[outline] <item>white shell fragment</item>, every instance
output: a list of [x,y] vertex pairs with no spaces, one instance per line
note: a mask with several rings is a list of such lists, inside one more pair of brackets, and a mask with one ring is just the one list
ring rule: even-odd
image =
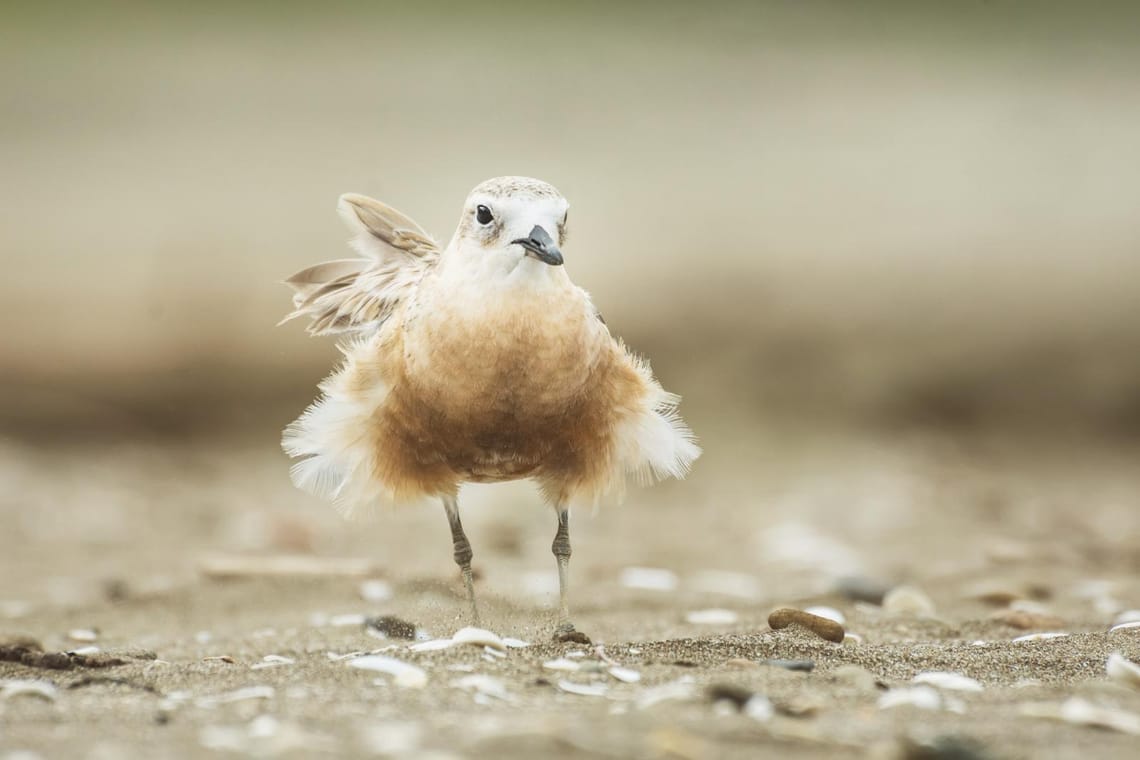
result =
[[930,711],[945,710],[957,713],[965,713],[965,704],[960,700],[944,696],[931,686],[926,684],[921,684],[916,686],[907,688],[892,689],[881,696],[878,701],[878,709],[889,709],[907,706]]
[[80,655],[91,655],[96,654],[101,651],[99,647],[91,645],[87,646],[81,647],[69,651],[69,654]]
[[684,678],[644,690],[637,698],[636,705],[637,709],[646,709],[662,702],[676,700],[688,700],[694,698],[696,694],[695,683],[691,677]]
[[626,683],[638,683],[641,679],[641,673],[635,670],[618,666],[614,666],[607,671],[611,676],[620,681]]
[[620,577],[620,584],[626,588],[659,591],[672,591],[676,589],[679,581],[675,573],[667,569],[638,567],[628,567],[623,570]]
[[488,630],[469,626],[461,629],[454,634],[451,640],[454,645],[465,644],[488,647],[500,651],[506,650],[506,645],[500,636]]
[[71,629],[67,635],[68,639],[76,642],[85,643],[92,643],[96,641],[98,637],[96,631],[89,629]]
[[515,638],[505,637],[501,640],[505,646],[509,648],[522,648],[529,647],[531,643]]
[[334,615],[328,619],[328,625],[335,627],[363,626],[367,617],[362,614],[349,613],[347,614]]
[[901,585],[889,590],[884,597],[882,607],[884,612],[890,615],[906,615],[920,617],[932,617],[935,613],[935,607],[933,601],[922,591],[916,587],[907,585]]
[[685,615],[685,621],[692,624],[705,625],[729,625],[737,622],[739,618],[738,614],[732,610],[717,608],[712,609],[698,610],[690,612]]
[[846,619],[843,613],[837,609],[827,606],[810,606],[802,611],[831,620],[841,625],[846,625]]
[[1060,704],[1046,703],[1030,703],[1021,706],[1020,713],[1025,716],[1056,720],[1072,724],[1104,728],[1140,736],[1140,714],[1118,709],[1098,706],[1081,697],[1073,697]]
[[373,602],[373,603],[385,601],[391,598],[393,594],[390,584],[385,581],[377,579],[371,579],[362,582],[358,588],[359,595],[364,601]]
[[214,696],[208,696],[197,699],[195,703],[198,707],[207,708],[218,705],[258,699],[270,699],[274,697],[276,691],[272,686],[260,685],[240,689]]
[[418,643],[410,646],[409,650],[413,652],[423,652],[440,650],[449,648],[454,645],[453,639],[436,639]]
[[1119,612],[1116,616],[1113,622],[1114,626],[1130,623],[1135,623],[1140,624],[1140,609],[1130,609]]
[[1109,633],[1114,632],[1130,630],[1136,631],[1140,631],[1140,621],[1129,621],[1115,624],[1109,629]]
[[58,688],[49,681],[39,680],[0,679],[0,699],[8,699],[21,696],[31,696],[40,698],[54,702],[58,694]]
[[263,656],[262,661],[251,666],[251,670],[256,670],[285,665],[291,665],[295,663],[295,659],[273,654]]
[[759,722],[766,722],[772,718],[774,714],[774,708],[771,702],[765,695],[755,694],[748,699],[748,700],[742,708],[742,712],[749,717]]
[[565,658],[559,658],[544,662],[542,667],[547,670],[567,672],[575,672],[579,670],[580,666],[578,661]]
[[598,683],[582,684],[573,682],[566,680],[559,680],[557,684],[558,688],[565,692],[582,696],[594,696],[598,697],[605,696],[609,689],[608,685],[604,683]]
[[1125,658],[1120,653],[1111,653],[1107,660],[1106,672],[1110,679],[1140,691],[1140,666]]
[[979,681],[961,674],[952,672],[928,671],[920,673],[913,678],[913,682],[917,684],[925,684],[939,689],[961,691],[980,692],[985,689]]
[[396,685],[405,688],[423,688],[427,683],[427,673],[417,666],[394,658],[382,655],[366,655],[346,662],[349,667],[384,673],[393,676]]
[[1012,639],[1012,642],[1030,642],[1054,639],[1066,637],[1070,635],[1068,632],[1041,632],[1023,635]]

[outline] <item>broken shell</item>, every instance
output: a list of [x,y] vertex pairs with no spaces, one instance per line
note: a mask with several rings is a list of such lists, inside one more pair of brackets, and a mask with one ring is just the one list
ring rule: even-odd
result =
[[461,629],[454,634],[451,640],[453,644],[465,644],[488,647],[501,651],[507,648],[501,637],[488,630],[469,626]]
[[768,620],[769,626],[774,630],[781,630],[793,624],[799,625],[826,640],[838,643],[843,641],[845,634],[843,626],[832,620],[792,608],[782,608],[770,613]]
[[449,648],[454,645],[453,639],[436,639],[418,643],[408,647],[410,651],[417,652],[435,651]]
[[361,598],[365,601],[376,603],[387,600],[392,597],[393,593],[390,584],[385,581],[377,579],[362,581],[358,588],[358,592]]
[[349,667],[383,673],[393,676],[395,683],[399,686],[409,688],[421,688],[427,684],[427,673],[417,666],[383,655],[368,655],[346,661]]
[[559,689],[568,693],[584,696],[605,696],[609,688],[607,684],[603,683],[587,684],[581,684],[565,680],[560,680],[557,685]]
[[942,698],[933,687],[926,685],[922,685],[909,688],[892,689],[881,696],[878,701],[878,709],[890,709],[902,706],[908,706],[926,710],[940,710],[942,706]]
[[452,687],[470,691],[505,701],[510,701],[511,697],[507,690],[504,682],[500,679],[485,674],[473,674],[455,680],[450,683]]
[[1110,679],[1126,685],[1136,689],[1140,689],[1140,666],[1125,658],[1120,653],[1111,653],[1106,664],[1106,672]]
[[617,680],[627,683],[638,683],[641,679],[641,675],[638,671],[618,666],[614,666],[608,670],[609,674]]
[[50,701],[55,701],[58,693],[57,687],[49,681],[40,680],[0,679],[0,698],[7,699],[22,696],[34,696]]
[[982,692],[984,688],[980,682],[974,679],[958,673],[952,672],[928,671],[917,674],[912,681],[917,684],[926,684],[940,689],[962,691]]
[[1011,642],[1029,642],[1056,639],[1069,636],[1070,634],[1066,632],[1042,632],[1024,635],[1014,638]]
[[1100,707],[1080,697],[1072,697],[1059,705],[1050,703],[1031,703],[1022,705],[1019,711],[1022,715],[1061,721],[1073,724],[1105,728],[1135,735],[1140,735],[1140,715],[1127,711],[1105,707]]
[[91,643],[97,640],[98,636],[96,631],[91,629],[73,629],[66,634],[70,640],[82,643]]
[[1140,621],[1132,621],[1128,622],[1124,622],[1113,625],[1109,630],[1110,633],[1119,631],[1140,630]]
[[575,672],[579,670],[579,662],[565,658],[558,658],[556,659],[544,662],[542,667],[547,670],[570,672]]

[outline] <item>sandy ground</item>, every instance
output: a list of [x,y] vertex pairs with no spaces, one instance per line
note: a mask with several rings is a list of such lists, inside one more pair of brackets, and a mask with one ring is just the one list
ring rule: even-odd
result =
[[[8,441],[1,455],[0,634],[14,660],[13,636],[28,637],[48,652],[100,648],[62,670],[0,661],[0,757],[164,758],[239,753],[261,756],[536,757],[752,757],[765,752],[801,757],[1124,757],[1135,748],[1140,693],[1106,677],[1106,660],[1113,651],[1140,661],[1140,628],[1107,630],[1140,604],[1140,476],[1134,444],[949,438],[924,434],[779,431],[725,446],[711,423],[707,454],[690,480],[631,493],[625,505],[574,518],[572,567],[574,620],[600,647],[552,643],[556,576],[549,550],[554,521],[526,485],[476,488],[463,495],[486,629],[530,643],[497,656],[473,645],[413,652],[410,641],[377,638],[360,621],[363,616],[392,615],[413,623],[421,640],[448,638],[467,622],[442,510],[405,510],[353,525],[293,489],[271,439],[215,446],[128,443],[35,447]],[[374,565],[363,577],[213,577],[202,570],[217,558],[263,558],[289,554],[320,559],[358,558]],[[847,642],[831,644],[802,629],[769,630],[768,612],[786,606],[827,605],[846,617]],[[1073,698],[1120,712],[1116,731],[1049,719]],[[911,689],[922,671],[953,671],[977,680],[981,690]],[[401,677],[351,666],[351,653],[375,652],[421,668]],[[630,567],[658,568],[659,589],[631,587]],[[916,598],[881,605],[876,595],[902,583],[919,590]],[[811,672],[786,670],[768,659],[812,661]],[[614,662],[641,677],[629,684],[609,673]],[[1015,642],[1033,632],[1066,632],[1067,637]],[[727,610],[702,624],[687,617],[701,610]],[[26,679],[55,684],[44,693],[27,693]],[[94,643],[68,636],[78,628],[94,632]],[[573,671],[544,667],[562,657]],[[926,700],[923,707],[889,701]]]

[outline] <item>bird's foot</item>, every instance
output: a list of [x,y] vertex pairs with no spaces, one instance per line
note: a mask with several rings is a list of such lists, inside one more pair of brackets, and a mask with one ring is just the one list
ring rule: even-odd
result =
[[560,643],[574,643],[588,646],[593,644],[589,636],[575,629],[572,623],[565,622],[560,624],[555,631],[553,637],[554,641]]

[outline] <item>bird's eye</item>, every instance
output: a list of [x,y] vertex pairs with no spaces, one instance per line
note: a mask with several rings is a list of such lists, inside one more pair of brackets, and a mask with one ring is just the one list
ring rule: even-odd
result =
[[478,205],[477,210],[476,219],[480,224],[485,225],[489,224],[493,221],[493,217],[492,213],[488,207],[484,205]]

